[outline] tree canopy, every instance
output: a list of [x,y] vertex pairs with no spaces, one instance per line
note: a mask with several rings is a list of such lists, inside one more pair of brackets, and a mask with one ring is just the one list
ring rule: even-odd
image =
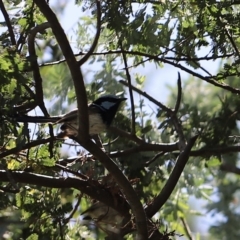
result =
[[[0,1],[0,7],[2,15],[0,37],[0,181],[0,235],[2,239],[149,239],[197,239],[199,229],[193,224],[192,217],[200,214],[189,201],[190,197],[206,201],[206,208],[213,216],[206,239],[239,239],[240,235],[238,224],[240,219],[239,202],[239,131],[240,109],[239,89],[240,61],[239,47],[240,41],[240,1],[189,0],[185,1],[140,1],[76,0],[73,7],[78,9],[79,18],[71,34],[64,29],[60,22],[69,1],[30,0],[20,1]],[[110,127],[98,136],[89,136],[88,103],[106,94],[128,97],[128,101],[122,105]],[[18,123],[16,119],[17,114],[49,116],[66,113],[74,107],[78,107],[78,136],[67,140],[59,140],[56,136],[60,129],[58,125]],[[164,102],[160,102],[161,88],[157,97],[152,96],[146,89],[156,89],[162,76],[148,83],[146,74],[140,71],[153,65],[157,69],[167,68],[175,74],[176,84],[170,87],[170,94]],[[183,81],[184,73],[190,76]]]

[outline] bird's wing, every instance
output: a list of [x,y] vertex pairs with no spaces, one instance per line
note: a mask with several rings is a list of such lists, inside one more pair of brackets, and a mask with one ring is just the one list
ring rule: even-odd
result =
[[61,119],[60,119],[54,123],[57,123],[55,124],[61,123],[70,122],[76,119],[77,119],[78,110],[77,108],[63,115],[62,115]]
[[[78,114],[78,110],[77,108],[63,115],[62,115],[61,119],[60,119],[54,123],[57,123],[55,124],[63,123],[72,122],[77,120]],[[94,104],[89,104],[88,107],[88,113],[89,115],[99,113],[101,112],[101,107]]]

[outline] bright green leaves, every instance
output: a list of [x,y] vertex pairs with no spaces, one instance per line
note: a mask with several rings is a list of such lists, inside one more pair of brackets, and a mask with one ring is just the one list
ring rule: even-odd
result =
[[[23,76],[24,71],[28,70],[29,65],[25,58],[22,57],[22,56],[15,52],[15,49],[0,49],[1,53],[0,60],[0,69],[1,83],[1,87],[5,86],[4,85],[4,84],[8,84],[14,79],[18,84],[26,83],[26,79]],[[15,87],[17,86],[16,84]]]
[[31,234],[26,240],[38,240],[39,239],[37,234],[33,233],[35,234]]
[[[38,235],[33,237],[35,240],[37,236],[41,238],[45,238],[56,239],[58,236],[58,232],[56,226],[62,221],[64,221],[64,217],[66,213],[70,212],[73,208],[67,203],[65,204],[61,203],[61,193],[59,190],[55,189],[44,188],[34,189],[30,187],[21,188],[21,190],[16,196],[16,203],[18,208],[21,209],[22,215],[23,220],[29,221],[29,227],[32,231]],[[62,230],[66,229],[65,225]]]
[[5,49],[0,49],[1,53],[0,62],[0,79],[1,77],[0,86],[0,93],[1,91],[0,98],[1,103],[0,110],[1,116],[0,121],[2,125],[0,133],[1,134],[1,138],[0,142],[4,141],[4,136],[14,134],[15,136],[17,132],[16,125],[11,125],[9,121],[9,117],[12,116],[14,107],[22,104],[31,101],[29,93],[26,89],[26,87],[29,83],[28,75],[25,72],[29,65],[25,58],[16,52],[14,48],[10,49],[11,48]]
[[219,159],[220,158],[214,158],[214,157],[210,159],[207,161],[207,166],[210,167],[215,167],[220,166],[221,162]]

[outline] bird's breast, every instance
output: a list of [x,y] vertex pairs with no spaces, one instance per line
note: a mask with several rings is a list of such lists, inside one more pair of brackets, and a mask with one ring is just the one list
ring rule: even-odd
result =
[[[90,114],[89,117],[89,134],[92,135],[98,134],[105,130],[106,129],[106,125],[104,123],[100,114]],[[78,123],[76,120],[74,121],[65,122],[61,127],[61,131],[62,130],[64,136],[77,136],[78,132]]]
[[91,135],[98,134],[105,130],[106,129],[106,125],[104,123],[100,114],[90,114],[89,117],[89,134]]

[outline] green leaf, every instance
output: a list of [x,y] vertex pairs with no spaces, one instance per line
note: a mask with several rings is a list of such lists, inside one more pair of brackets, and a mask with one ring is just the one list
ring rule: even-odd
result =
[[35,234],[31,234],[27,239],[28,240],[38,240],[39,239],[37,234],[33,233]]
[[221,162],[219,159],[220,158],[211,158],[211,159],[207,161],[207,165],[210,167],[215,167],[220,166]]

